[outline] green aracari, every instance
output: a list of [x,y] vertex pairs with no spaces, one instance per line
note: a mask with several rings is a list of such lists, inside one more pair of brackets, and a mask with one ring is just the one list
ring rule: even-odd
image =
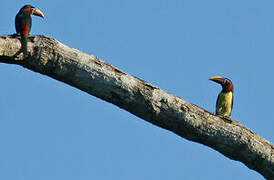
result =
[[209,80],[213,81],[221,85],[222,87],[222,91],[219,93],[216,104],[216,115],[230,117],[231,113],[232,113],[233,103],[233,95],[234,87],[232,83],[232,81],[227,78],[222,77],[218,76],[214,76],[209,79]]

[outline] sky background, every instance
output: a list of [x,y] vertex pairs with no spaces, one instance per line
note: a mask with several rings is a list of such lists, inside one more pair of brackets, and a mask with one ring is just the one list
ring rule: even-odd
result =
[[[230,78],[234,84],[234,106],[232,117],[271,142],[274,141],[273,131],[274,123],[273,104],[274,50],[274,1],[234,0],[197,0],[193,1],[179,0],[91,0],[69,1],[65,0],[45,1],[1,0],[0,15],[1,19],[0,34],[11,34],[15,33],[14,22],[15,15],[24,4],[31,4],[44,12],[46,18],[33,17],[32,34],[41,34],[51,36],[67,45],[98,57],[133,75],[143,79],[161,88],[209,111],[214,112],[217,96],[221,89],[219,85],[207,79],[215,74]],[[203,145],[186,140],[168,131],[155,126],[113,105],[96,98],[68,85],[16,65],[0,64],[0,179],[11,180],[72,180],[76,179],[81,180],[129,180],[153,179],[162,180],[198,180],[211,179],[234,180],[238,179],[259,180],[264,179],[261,175],[239,162],[231,160],[214,150]]]

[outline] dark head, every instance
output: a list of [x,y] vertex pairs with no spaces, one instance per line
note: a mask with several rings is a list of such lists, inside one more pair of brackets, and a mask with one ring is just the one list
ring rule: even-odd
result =
[[43,15],[42,11],[37,8],[34,7],[30,5],[27,5],[23,6],[20,10],[18,14],[26,13],[30,15],[34,15],[39,16],[43,18],[44,18],[44,13]]
[[209,80],[213,81],[223,86],[221,87],[223,88],[222,91],[227,92],[231,92],[229,91],[233,92],[234,88],[232,82],[232,81],[227,78],[222,77],[218,76],[214,76],[209,79]]

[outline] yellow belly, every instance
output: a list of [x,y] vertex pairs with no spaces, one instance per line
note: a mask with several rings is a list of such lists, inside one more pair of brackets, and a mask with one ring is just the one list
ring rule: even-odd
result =
[[226,116],[230,116],[232,111],[233,99],[233,93],[231,92],[225,92],[227,93],[221,92],[218,97],[218,100],[216,106],[216,113],[217,115]]

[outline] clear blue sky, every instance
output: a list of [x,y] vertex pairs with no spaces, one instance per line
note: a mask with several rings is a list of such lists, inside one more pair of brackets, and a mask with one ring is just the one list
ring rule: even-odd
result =
[[[274,1],[263,1],[245,0],[241,1],[205,0],[190,1],[180,0],[140,0],[136,1],[120,0],[37,1],[25,1],[1,0],[0,14],[1,18],[0,34],[11,34],[15,32],[14,17],[22,5],[30,3],[44,12],[46,18],[33,17],[32,34],[42,34],[51,36],[69,46],[97,56],[131,74],[150,82],[159,87],[209,111],[214,112],[216,99],[221,87],[207,79],[216,74],[227,77],[233,81],[235,89],[234,106],[232,117],[271,142],[274,141],[273,131],[274,123],[273,105],[274,95],[273,91],[274,63]],[[258,180],[264,178],[259,174],[247,168],[242,163],[231,160],[205,146],[185,140],[170,132],[150,124],[115,106],[102,101],[70,86],[45,76],[14,65],[0,64],[0,80],[1,84],[0,105],[0,179],[11,180],[74,180],[105,179],[128,180],[152,179],[163,180],[190,180],[219,179],[225,180],[238,179]]]

